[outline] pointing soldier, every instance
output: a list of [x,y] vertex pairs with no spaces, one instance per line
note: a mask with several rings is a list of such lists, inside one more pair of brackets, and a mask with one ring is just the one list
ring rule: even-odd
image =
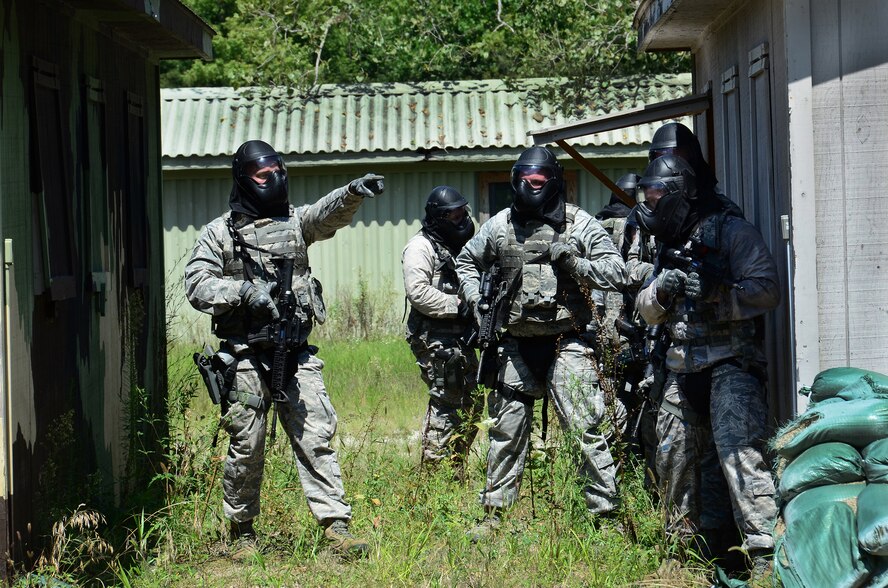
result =
[[[335,549],[346,555],[362,555],[368,551],[368,543],[350,534],[351,508],[345,497],[338,459],[331,445],[338,419],[326,391],[321,373],[323,363],[307,340],[314,324],[324,322],[326,314],[319,284],[311,274],[307,250],[312,243],[332,237],[337,230],[347,225],[365,198],[383,192],[383,176],[369,174],[329,193],[313,204],[294,207],[289,203],[287,173],[280,154],[264,141],[252,140],[239,146],[232,163],[234,181],[229,200],[231,210],[205,225],[185,269],[186,296],[195,309],[212,315],[213,333],[222,340],[219,354],[231,359],[223,405],[229,405],[222,422],[230,437],[223,478],[223,503],[225,516],[231,521],[231,537],[248,550],[255,544],[256,534],[252,521],[260,514],[260,489],[263,476],[268,412],[272,405],[271,374],[275,369],[285,374],[282,396],[274,402],[292,448],[300,480],[310,509]],[[286,365],[274,365],[275,321],[288,321]],[[282,284],[276,265],[282,258],[292,262],[292,283]],[[278,308],[281,291],[292,295],[291,316],[281,316]]]

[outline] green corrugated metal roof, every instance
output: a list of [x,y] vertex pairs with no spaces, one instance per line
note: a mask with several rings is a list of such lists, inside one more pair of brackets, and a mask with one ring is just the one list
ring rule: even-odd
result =
[[[533,109],[525,104],[526,93],[497,79],[480,81],[333,85],[320,86],[315,94],[307,98],[292,98],[283,93],[261,93],[254,89],[210,88],[162,89],[162,148],[164,158],[230,156],[244,140],[261,138],[285,154],[330,154],[419,151],[437,149],[516,148],[533,145],[526,132],[572,121],[544,103]],[[582,113],[585,118],[685,96],[691,92],[691,74],[680,74],[612,81],[593,90],[595,108]],[[658,124],[627,128],[572,140],[573,145],[608,145],[639,146],[649,141]],[[543,80],[526,80],[519,87],[547,82]]]

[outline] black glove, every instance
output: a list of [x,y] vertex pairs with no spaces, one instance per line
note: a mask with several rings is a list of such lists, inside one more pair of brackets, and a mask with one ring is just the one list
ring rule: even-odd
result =
[[710,289],[710,284],[701,275],[696,272],[692,272],[687,275],[687,278],[685,284],[685,293],[688,298],[697,301],[701,300],[707,297]]
[[686,287],[686,281],[688,277],[686,273],[677,269],[672,269],[661,272],[657,279],[656,284],[658,294],[662,293],[670,299],[684,292]]
[[549,252],[551,261],[560,268],[573,273],[578,267],[578,258],[579,252],[576,246],[571,243],[564,243],[559,241],[551,244]]
[[246,280],[240,290],[240,295],[242,302],[248,306],[250,313],[258,318],[264,319],[269,317],[273,320],[278,320],[280,316],[279,312],[270,293],[276,285],[274,282],[266,284],[262,283],[253,283]]
[[349,193],[366,197],[374,197],[380,194],[384,191],[384,176],[372,173],[368,173],[362,177],[351,181],[347,189]]

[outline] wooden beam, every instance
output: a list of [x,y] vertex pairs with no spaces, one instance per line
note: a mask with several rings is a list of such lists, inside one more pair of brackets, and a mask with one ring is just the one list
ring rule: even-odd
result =
[[627,194],[620,188],[598,168],[592,162],[585,158],[571,146],[562,140],[557,140],[556,143],[585,169],[591,173],[617,196],[625,204],[631,208],[635,206],[637,203],[634,197]]
[[699,114],[711,110],[711,91],[649,105],[589,119],[528,132],[536,145],[555,142],[576,137],[680,117]]

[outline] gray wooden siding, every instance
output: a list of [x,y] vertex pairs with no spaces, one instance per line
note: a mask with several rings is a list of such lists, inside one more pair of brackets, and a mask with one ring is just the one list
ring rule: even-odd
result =
[[888,223],[882,222],[884,203],[883,171],[888,163],[888,108],[885,97],[888,89],[888,37],[884,28],[888,20],[888,4],[879,0],[811,0],[814,151],[816,168],[817,250],[817,273],[819,296],[821,368],[851,365],[888,373],[888,260]]

